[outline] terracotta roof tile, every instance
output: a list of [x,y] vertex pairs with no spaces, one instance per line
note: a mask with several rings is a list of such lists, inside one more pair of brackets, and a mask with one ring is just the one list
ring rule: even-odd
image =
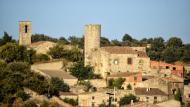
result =
[[157,88],[149,88],[148,92],[147,89],[148,88],[139,88],[141,87],[133,89],[135,90],[135,94],[138,95],[150,95],[148,96],[154,95],[158,95],[167,96],[167,94],[159,89]]
[[144,52],[135,50],[129,47],[125,47],[115,46],[109,46],[111,47],[107,46],[109,47],[101,47],[101,50],[105,51],[111,54],[136,54],[140,57],[148,57],[146,53]]

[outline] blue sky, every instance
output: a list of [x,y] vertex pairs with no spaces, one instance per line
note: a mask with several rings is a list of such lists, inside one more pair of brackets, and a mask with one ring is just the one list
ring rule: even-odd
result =
[[28,20],[32,21],[32,33],[41,33],[49,35],[53,37],[58,37],[63,36],[67,38],[72,35],[82,36],[84,32],[84,24],[102,24],[102,35],[110,39],[116,39],[121,40],[122,36],[126,33],[130,34],[134,38],[138,39],[161,36],[166,40],[172,36],[177,36],[182,38],[185,43],[190,43],[190,0],[0,0],[0,32],[1,38],[4,31],[6,31],[15,38],[18,39],[18,21],[23,20]]

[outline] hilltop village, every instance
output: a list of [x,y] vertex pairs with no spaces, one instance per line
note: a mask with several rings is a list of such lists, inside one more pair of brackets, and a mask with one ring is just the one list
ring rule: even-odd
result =
[[[124,42],[125,45],[101,46],[101,25],[95,24],[89,24],[84,26],[84,47],[82,48],[78,45],[59,42],[47,41],[40,41],[32,42],[32,26],[30,21],[19,21],[19,42],[10,41],[0,47],[0,62],[1,78],[0,87],[2,85],[0,99],[2,107],[3,106],[11,105],[17,107],[23,106],[30,107],[50,107],[48,106],[60,107],[125,107],[190,107],[190,86],[188,79],[190,76],[190,64],[181,62],[171,63],[161,60],[152,60],[147,52],[147,51],[153,47],[151,43],[146,43],[134,46],[129,44],[131,41]],[[6,82],[9,75],[12,79],[11,81]],[[6,93],[13,93],[7,95]],[[7,97],[9,96],[15,96],[13,97]],[[6,71],[8,68],[9,72]],[[10,50],[14,52],[9,52]]]

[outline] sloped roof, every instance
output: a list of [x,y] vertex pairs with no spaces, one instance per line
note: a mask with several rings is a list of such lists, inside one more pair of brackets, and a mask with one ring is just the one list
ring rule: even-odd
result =
[[139,74],[136,72],[119,72],[117,73],[113,73],[115,74],[108,75],[108,77],[128,77],[129,76]]
[[167,96],[167,94],[159,89],[157,88],[149,88],[148,92],[147,89],[148,88],[142,88],[139,87],[134,89],[135,90],[135,94],[138,95],[149,95],[147,96],[158,95]]
[[109,46],[107,47],[101,47],[101,50],[105,51],[111,54],[137,54],[137,56],[142,57],[148,57],[146,53],[141,51],[135,50],[129,47],[125,47],[121,46],[123,47],[119,46]]

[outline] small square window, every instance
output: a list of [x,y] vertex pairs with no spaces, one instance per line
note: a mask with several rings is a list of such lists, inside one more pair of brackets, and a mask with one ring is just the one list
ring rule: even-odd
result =
[[169,69],[169,66],[166,66],[166,69]]
[[94,98],[96,97],[92,96],[92,100],[96,99]]
[[173,70],[176,70],[176,67],[173,67]]
[[127,61],[127,62],[130,66],[132,63],[132,58],[128,58]]

